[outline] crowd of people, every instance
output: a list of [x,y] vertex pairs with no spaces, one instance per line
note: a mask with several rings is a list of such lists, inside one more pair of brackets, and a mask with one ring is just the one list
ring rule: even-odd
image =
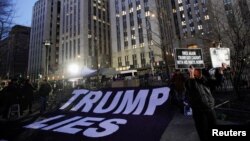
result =
[[29,79],[18,79],[14,78],[10,80],[7,85],[3,82],[1,83],[0,90],[0,116],[2,116],[2,118],[7,119],[9,118],[9,112],[12,105],[18,104],[20,108],[20,115],[24,115],[23,114],[26,109],[29,115],[33,113],[33,107],[32,107],[34,99],[34,94],[37,93],[40,101],[40,111],[41,115],[46,109],[47,102],[49,94],[52,90],[52,87],[45,77],[42,83],[41,81],[38,87],[35,87],[31,84]]

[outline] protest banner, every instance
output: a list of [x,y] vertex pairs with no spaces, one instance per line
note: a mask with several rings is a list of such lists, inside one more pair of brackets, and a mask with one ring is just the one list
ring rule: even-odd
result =
[[210,54],[213,68],[221,67],[222,65],[222,63],[224,63],[230,66],[230,49],[228,48],[210,48]]
[[83,89],[78,89],[73,91],[72,96],[64,105],[62,105],[58,111],[46,114],[43,118],[23,126],[24,129],[26,129],[22,136],[24,140],[34,140],[38,141],[51,140],[57,140],[64,141],[73,140],[96,141],[136,141],[140,140],[147,141],[159,141],[163,133],[173,116],[174,112],[170,105],[169,94],[170,89],[167,87],[160,87],[158,88],[149,88],[145,89],[135,88],[126,89],[126,88],[109,89],[94,91]]
[[176,48],[175,51],[175,68],[178,69],[188,69],[191,65],[195,68],[197,68],[201,69],[205,67],[202,54],[202,50],[199,48],[195,49],[181,48]]

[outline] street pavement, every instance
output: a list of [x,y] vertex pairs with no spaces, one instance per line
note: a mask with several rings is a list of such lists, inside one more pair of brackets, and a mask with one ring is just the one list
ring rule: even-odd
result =
[[192,116],[186,116],[180,113],[181,112],[176,112],[173,119],[165,130],[162,136],[160,141],[181,141],[185,140],[186,141],[199,141],[199,138],[197,132],[195,128],[194,122],[192,118]]

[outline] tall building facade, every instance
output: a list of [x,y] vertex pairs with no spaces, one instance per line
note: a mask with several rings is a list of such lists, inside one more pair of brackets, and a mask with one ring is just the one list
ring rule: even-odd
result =
[[26,77],[27,75],[28,60],[29,46],[30,32],[30,28],[25,26],[17,25],[13,27],[9,33],[9,36],[5,39],[1,41],[0,42],[0,78],[5,79],[17,77]]
[[172,24],[174,25],[174,29],[176,37],[176,42],[180,43],[179,44],[179,47],[197,47],[201,48],[204,47],[204,41],[202,37],[202,35],[211,33],[211,28],[212,28],[210,23],[211,23],[210,17],[208,9],[210,7],[211,3],[207,0],[171,0],[170,3],[171,8],[170,9],[172,13]]
[[8,42],[9,44],[8,40],[9,42],[8,38],[6,38],[0,41],[0,79],[7,79],[8,75],[8,64],[7,60],[8,56]]
[[70,77],[67,69],[70,64],[77,64],[80,68],[87,67],[97,69],[111,66],[111,51],[110,46],[111,42],[110,31],[109,3],[109,0],[61,0],[61,15],[60,26],[61,24],[60,33],[60,44],[59,61],[61,74],[65,75],[65,77]]
[[54,75],[58,73],[57,70],[58,70],[59,60],[59,45],[60,23],[59,25],[60,17],[60,7],[61,5],[60,0],[38,0],[35,4],[33,8],[32,24],[31,29],[30,47],[29,54],[29,64],[28,71],[29,77],[33,80],[37,79],[43,76],[54,77],[56,77]]
[[168,36],[164,36],[163,31],[166,31],[166,28],[162,28],[168,23],[162,20],[167,8],[167,3],[161,0],[111,0],[110,5],[111,22],[112,42],[112,63],[113,67],[119,70],[129,69],[134,68],[147,68],[151,66],[156,62],[159,62],[163,60],[163,54],[168,53],[169,48],[165,50],[165,45],[162,39],[166,38]]

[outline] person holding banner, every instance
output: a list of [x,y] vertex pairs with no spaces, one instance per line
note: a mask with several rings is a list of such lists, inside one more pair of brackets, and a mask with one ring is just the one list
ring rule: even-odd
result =
[[216,120],[216,116],[214,108],[215,105],[213,96],[212,95],[211,88],[216,86],[212,85],[217,85],[222,82],[223,70],[227,69],[227,65],[223,63],[221,68],[217,68],[219,73],[216,75],[216,79],[212,79],[203,75],[202,74],[202,70],[200,69],[196,69],[192,66],[190,66],[189,71],[189,78],[186,82],[186,94],[193,112],[193,117],[195,124],[195,126],[201,141],[208,141],[209,139],[209,135],[211,132],[212,127],[217,124]]

